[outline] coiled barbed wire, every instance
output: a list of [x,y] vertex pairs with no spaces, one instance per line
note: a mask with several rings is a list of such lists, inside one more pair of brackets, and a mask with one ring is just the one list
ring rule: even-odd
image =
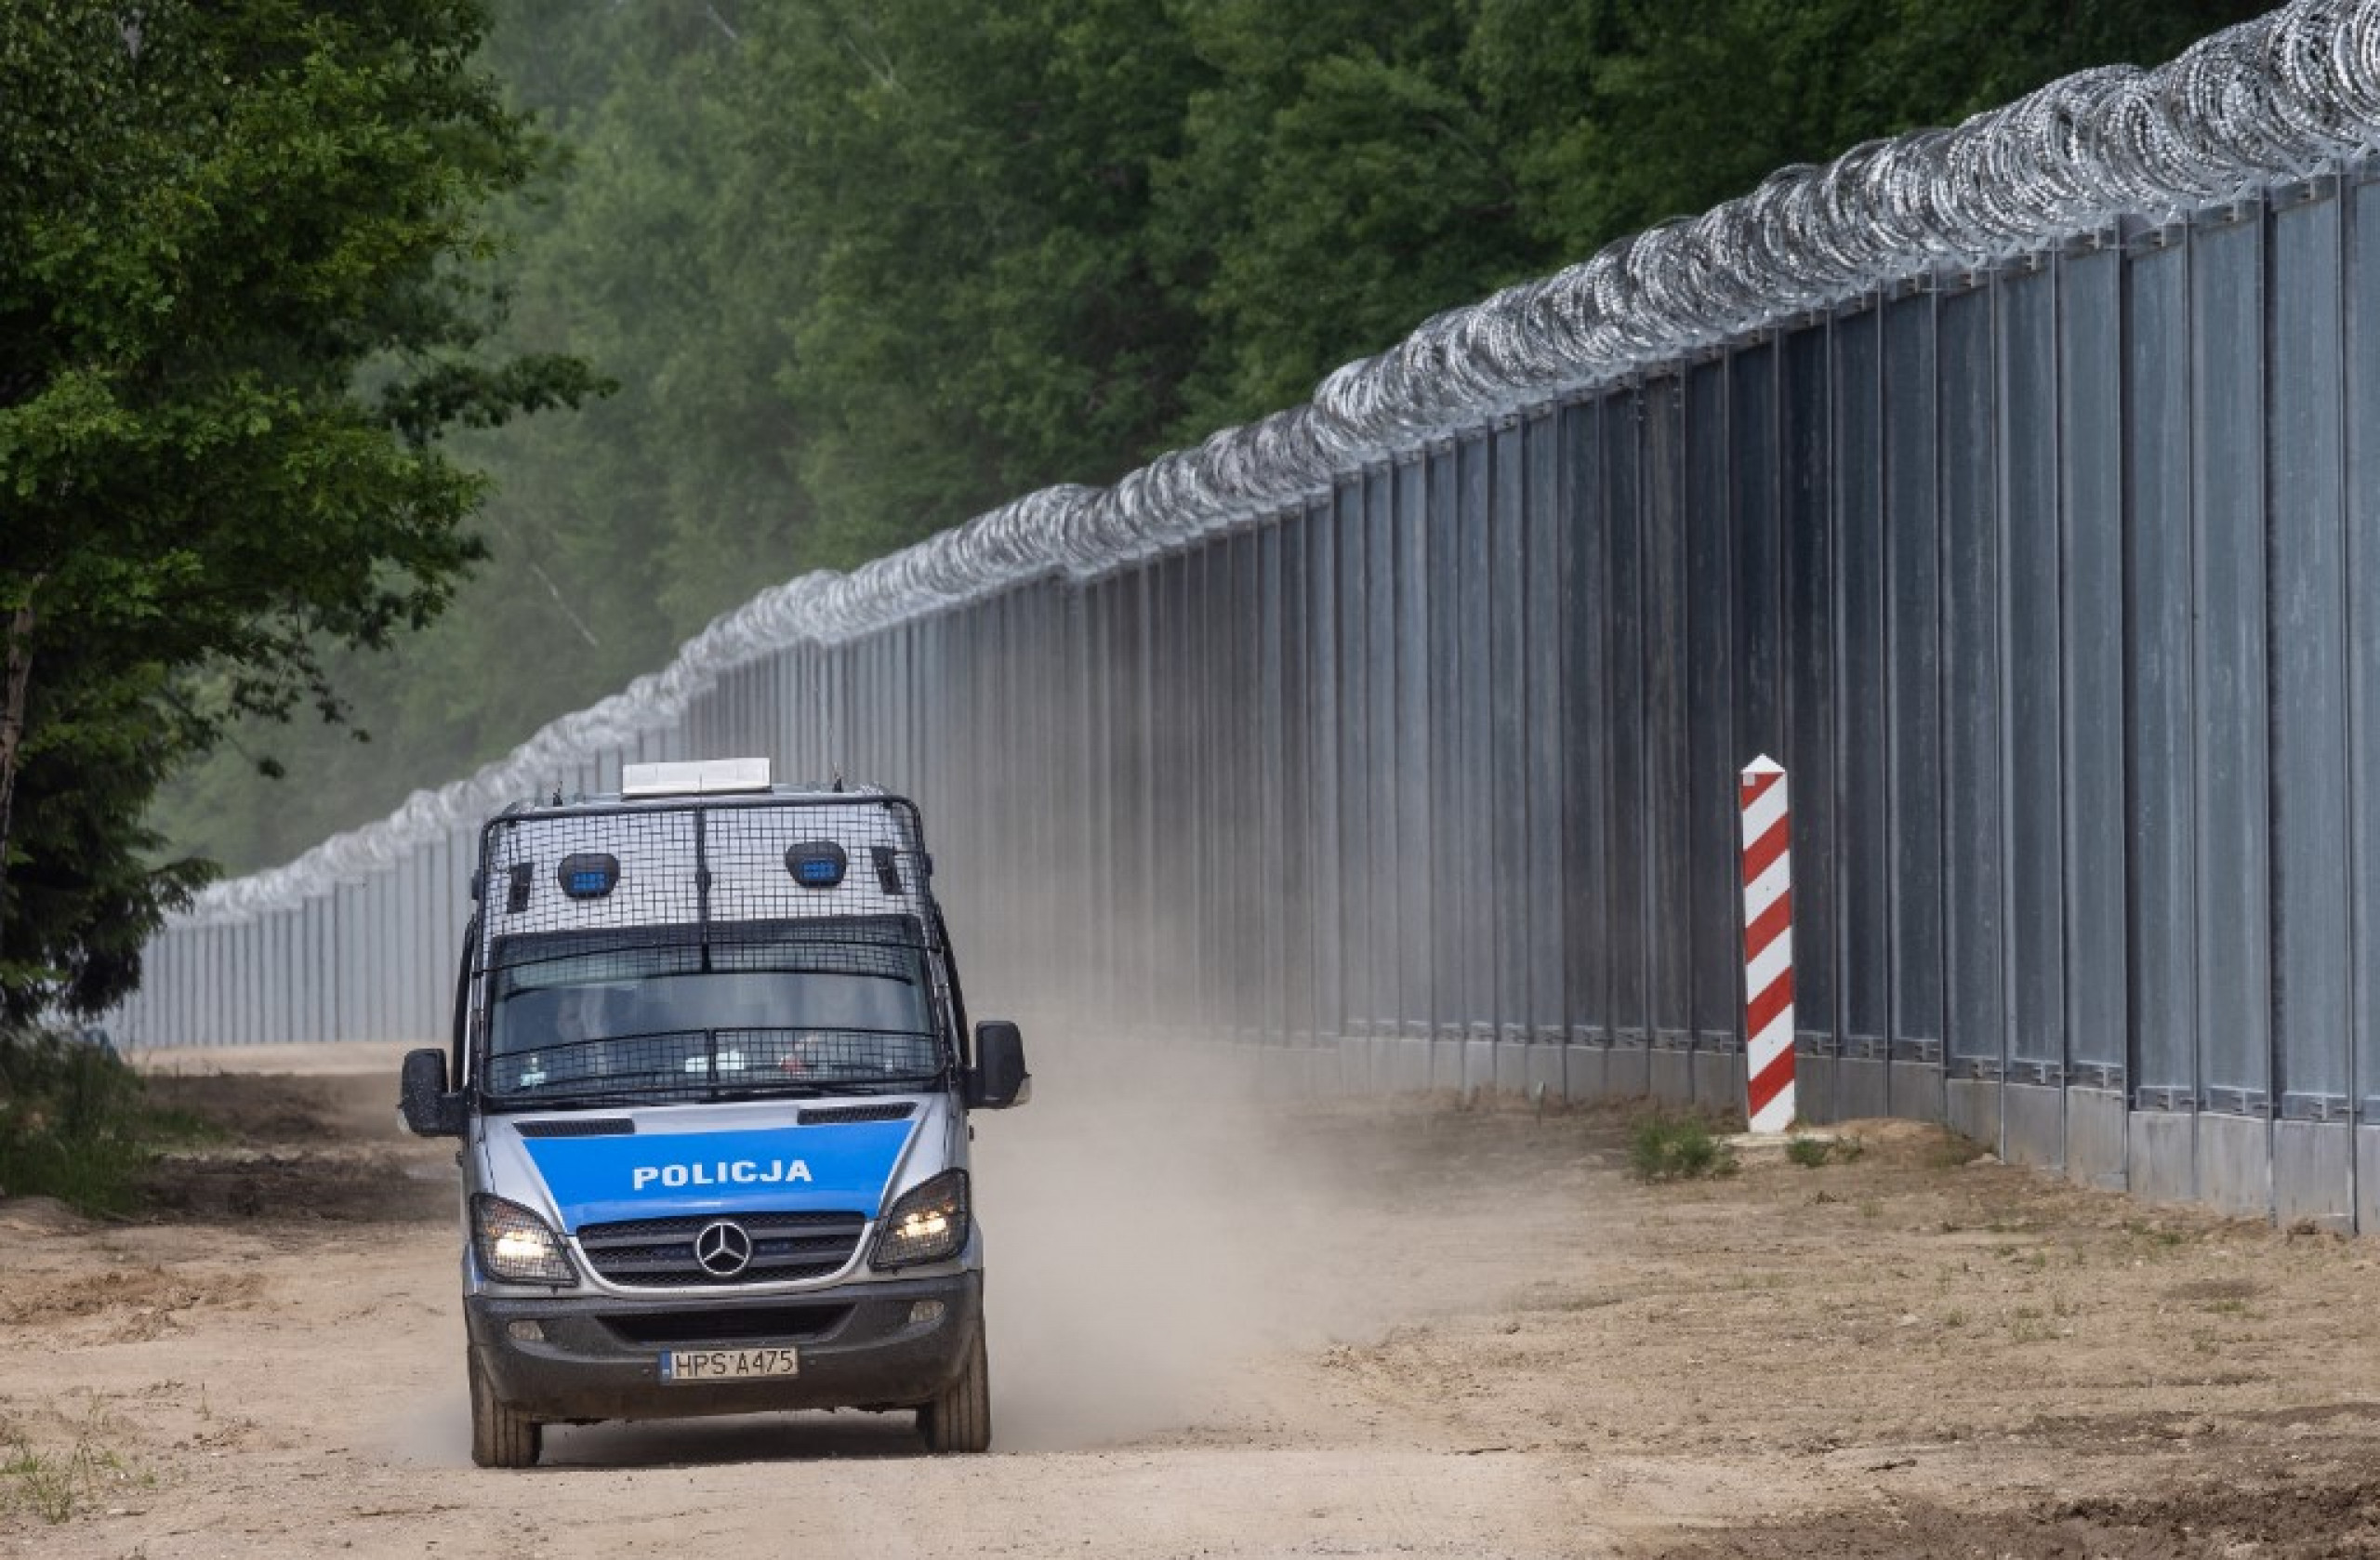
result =
[[1797,314],[1839,305],[1935,267],[1984,265],[2104,229],[2122,216],[2166,221],[2380,148],[2380,0],[2300,0],[2262,19],[2210,36],[2154,73],[2121,66],[2081,72],[1956,126],[1858,146],[1827,165],[1783,168],[1742,198],[1617,242],[1582,262],[1428,321],[1394,348],[1328,375],[1309,403],[1161,456],[1104,490],[1058,485],[1025,496],[848,575],[818,571],[769,588],[704,628],[668,667],[590,707],[552,721],[505,758],[438,791],[417,791],[387,819],[332,838],[285,866],[209,887],[180,924],[245,920],[393,866],[411,850],[467,828],[509,801],[560,786],[591,756],[670,724],[723,673],[793,643],[842,641],[1054,573],[1087,579],[1314,499],[1347,470],[1408,454],[1468,425],[1658,367]]

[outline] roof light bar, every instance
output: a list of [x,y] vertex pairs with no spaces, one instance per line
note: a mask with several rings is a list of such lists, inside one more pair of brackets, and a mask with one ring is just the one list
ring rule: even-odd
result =
[[711,795],[764,792],[772,787],[771,760],[762,758],[624,764],[621,791],[624,800],[689,795]]

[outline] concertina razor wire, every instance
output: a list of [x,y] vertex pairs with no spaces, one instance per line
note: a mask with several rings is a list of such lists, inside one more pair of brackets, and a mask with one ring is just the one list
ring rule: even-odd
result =
[[388,818],[333,837],[286,866],[208,887],[177,925],[243,922],[367,876],[674,721],[723,674],[799,642],[840,642],[1054,573],[1091,579],[1309,501],[1345,472],[1411,452],[1459,429],[1609,384],[1939,268],[1978,268],[2105,229],[2122,217],[2167,221],[2380,149],[2380,0],[2303,0],[2212,36],[2155,72],[2122,66],[2082,71],[1958,126],[1860,145],[1826,165],[1779,169],[1744,197],[1613,243],[1584,262],[1430,319],[1394,349],[1333,371],[1308,403],[1161,456],[1105,489],[1065,484],[1039,490],[849,574],[817,571],[765,589],[691,639],[667,668],[544,727],[509,755],[441,789],[416,791]]

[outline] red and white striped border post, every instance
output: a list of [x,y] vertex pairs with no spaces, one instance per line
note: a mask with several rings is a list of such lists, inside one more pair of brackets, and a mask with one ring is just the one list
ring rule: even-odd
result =
[[1790,820],[1786,771],[1764,754],[1739,774],[1744,896],[1748,1126],[1752,1132],[1783,1132],[1795,1119]]

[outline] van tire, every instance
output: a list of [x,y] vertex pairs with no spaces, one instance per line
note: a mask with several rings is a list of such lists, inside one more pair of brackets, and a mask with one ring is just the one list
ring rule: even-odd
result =
[[918,1408],[918,1427],[931,1453],[978,1453],[987,1450],[992,1437],[986,1353],[983,1327],[980,1322],[960,1374],[939,1396]]
[[468,1350],[468,1373],[470,1392],[473,1462],[484,1468],[525,1468],[536,1466],[541,1454],[542,1424],[516,1407],[498,1400],[478,1347]]

